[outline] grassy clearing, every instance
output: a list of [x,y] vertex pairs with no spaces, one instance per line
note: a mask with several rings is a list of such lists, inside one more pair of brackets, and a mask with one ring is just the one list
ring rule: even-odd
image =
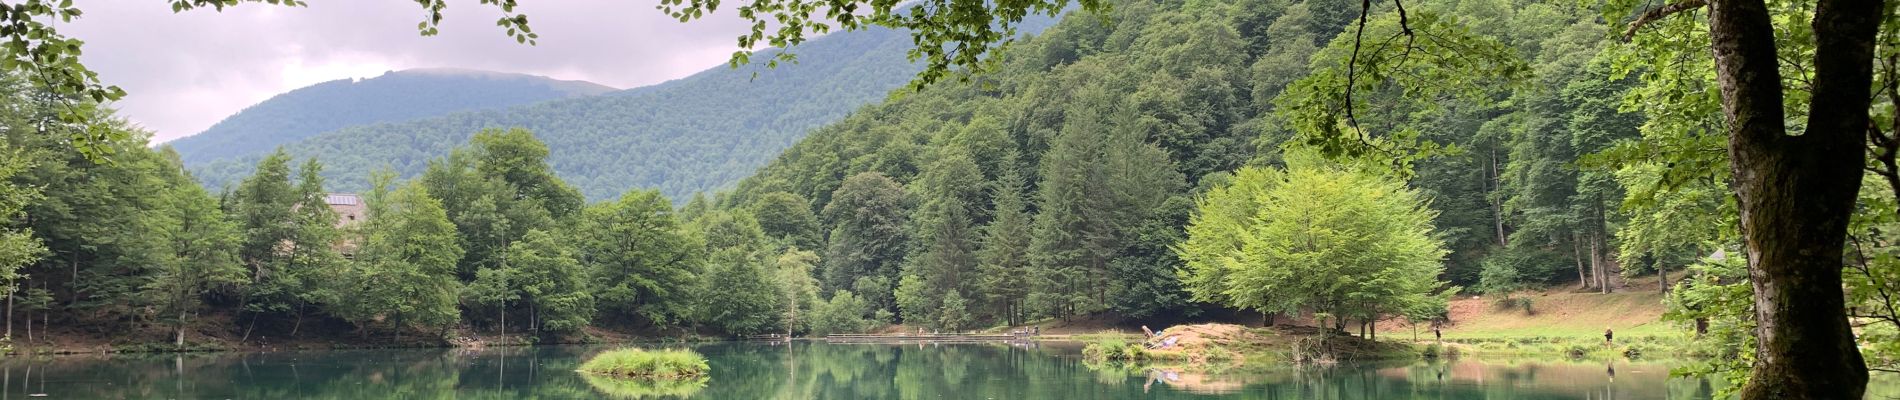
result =
[[[1662,295],[1654,291],[1636,291],[1605,294],[1593,293],[1576,293],[1555,289],[1550,291],[1522,293],[1514,297],[1531,301],[1530,311],[1526,312],[1522,307],[1500,307],[1494,298],[1460,297],[1451,304],[1452,325],[1442,331],[1446,338],[1469,338],[1476,339],[1542,337],[1546,338],[1567,337],[1582,339],[1595,338],[1600,342],[1605,329],[1613,329],[1618,337],[1664,336],[1678,335],[1684,330],[1660,319],[1664,309]],[[1409,330],[1409,327],[1397,326],[1395,328]]]
[[588,360],[580,366],[579,371],[590,374],[622,377],[652,379],[687,379],[704,377],[709,369],[706,359],[694,351],[681,349],[661,350],[646,350],[634,348],[624,348],[604,352]]
[[[1532,357],[1599,360],[1608,359],[1652,360],[1689,357],[1688,339],[1662,336],[1651,336],[1628,338],[1618,338],[1616,342],[1604,342],[1600,337],[1593,339],[1582,339],[1571,337],[1524,336],[1509,338],[1449,338],[1445,340],[1445,347],[1457,351],[1459,355],[1484,356]],[[1431,348],[1437,344],[1425,344]]]

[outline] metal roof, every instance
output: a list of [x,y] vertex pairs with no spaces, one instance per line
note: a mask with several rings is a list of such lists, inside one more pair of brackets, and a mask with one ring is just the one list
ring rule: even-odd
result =
[[324,198],[325,202],[330,205],[356,205],[360,204],[361,200],[359,196],[355,194],[345,193],[332,193],[330,194],[326,194]]

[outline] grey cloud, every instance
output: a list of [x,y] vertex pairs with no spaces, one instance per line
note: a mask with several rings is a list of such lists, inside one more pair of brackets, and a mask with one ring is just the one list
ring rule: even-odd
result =
[[328,80],[375,76],[386,70],[431,67],[453,67],[537,74],[563,79],[579,79],[625,88],[658,83],[723,63],[735,47],[735,38],[748,26],[729,11],[684,25],[653,8],[658,1],[561,0],[527,1],[517,10],[528,15],[540,38],[537,46],[518,45],[492,24],[500,11],[472,0],[451,1],[440,36],[421,37],[414,30],[423,13],[413,2],[404,0],[315,0],[303,9],[246,4],[219,12],[203,9],[174,15],[166,2],[155,0],[122,0],[103,4],[81,4],[86,16],[60,27],[66,34],[86,41],[84,61],[108,83],[123,86],[130,94],[116,105],[123,115],[154,131],[160,141],[197,133],[224,117],[280,92]]

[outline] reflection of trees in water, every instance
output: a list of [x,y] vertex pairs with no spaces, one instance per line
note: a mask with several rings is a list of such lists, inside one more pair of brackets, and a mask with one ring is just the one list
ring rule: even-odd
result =
[[704,377],[679,380],[622,378],[601,376],[589,374],[581,374],[582,379],[598,393],[608,398],[633,400],[641,399],[680,398],[696,394],[707,386],[710,378]]
[[[1159,369],[1140,365],[1089,366],[1073,355],[1075,349],[1028,349],[999,345],[833,345],[799,342],[788,345],[730,343],[695,346],[712,361],[710,379],[690,397],[716,399],[936,399],[943,398],[1046,399],[1190,399],[1216,393],[1239,399],[1309,399],[1332,400],[1403,398],[1479,399],[1486,398],[1559,399],[1604,398],[1613,391],[1617,398],[1668,399],[1701,399],[1716,391],[1704,380],[1666,380],[1667,369],[1660,365],[1618,364],[1613,384],[1602,362],[1486,364],[1468,362],[1375,364],[1303,369],[1260,366],[1229,370]],[[189,398],[440,399],[596,398],[607,394],[623,398],[673,398],[690,395],[677,387],[604,385],[572,372],[581,360],[604,348],[552,347],[548,348],[494,348],[478,351],[392,350],[93,358],[16,359],[0,361],[0,378],[6,378],[0,400],[24,399],[43,385],[50,398]],[[32,368],[31,388],[22,388],[26,368]],[[1173,372],[1153,382],[1157,372]]]

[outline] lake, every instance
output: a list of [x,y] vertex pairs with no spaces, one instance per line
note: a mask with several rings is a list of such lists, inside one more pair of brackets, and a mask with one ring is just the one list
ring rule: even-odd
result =
[[446,399],[692,398],[715,399],[1206,399],[1707,399],[1716,387],[1701,379],[1668,378],[1668,365],[1625,362],[1456,362],[1350,365],[1327,368],[1252,368],[1252,372],[1205,373],[1123,366],[1092,366],[1080,360],[1077,345],[1057,343],[1012,346],[999,344],[924,345],[836,344],[801,342],[792,344],[723,343],[694,346],[709,358],[713,370],[703,387],[694,383],[665,385],[586,378],[573,371],[584,358],[605,348],[596,346],[552,346],[479,350],[449,349],[350,350],[220,354],[41,357],[0,361],[0,399]]

